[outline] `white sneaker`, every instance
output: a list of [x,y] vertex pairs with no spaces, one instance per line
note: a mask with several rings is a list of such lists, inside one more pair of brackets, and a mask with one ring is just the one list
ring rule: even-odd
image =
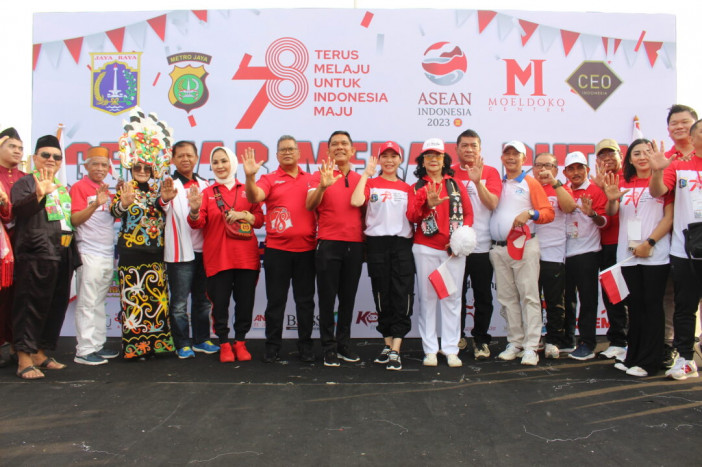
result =
[[423,360],[423,365],[426,366],[430,366],[434,367],[437,366],[437,355],[434,353],[430,353],[426,354]]
[[498,359],[505,361],[510,361],[515,359],[524,355],[524,351],[518,347],[513,344],[509,343],[504,351],[498,355]]
[[560,352],[559,348],[555,345],[548,343],[545,346],[544,352],[544,356],[545,358],[554,359],[558,359],[560,355]]
[[696,364],[693,360],[686,360],[681,357],[680,356],[679,361],[682,360],[683,364],[678,368],[671,372],[668,376],[676,380],[684,380],[690,377],[699,377]]
[[461,367],[463,364],[462,360],[459,358],[457,354],[448,354],[447,356],[446,354],[447,362],[449,367]]
[[473,347],[474,353],[474,357],[477,361],[478,360],[486,359],[490,357],[490,351],[488,345],[484,343],[482,344],[477,345],[474,343]]
[[627,376],[628,375],[639,377],[644,377],[648,376],[648,375],[647,371],[642,368],[638,366],[636,366],[629,368],[626,372]]
[[629,368],[625,366],[625,364],[621,362],[618,362],[614,364],[614,368],[624,372],[628,372]]
[[686,361],[684,358],[678,355],[673,366],[665,372],[665,376],[667,377],[671,375],[674,372],[678,371],[685,365]]
[[527,365],[534,366],[538,364],[539,358],[536,352],[532,350],[528,350],[523,352],[523,355],[521,360],[521,364],[523,365]]
[[615,359],[620,361],[624,361],[626,357],[627,349],[626,347],[620,347],[611,345],[604,351],[599,353],[599,358],[610,359]]

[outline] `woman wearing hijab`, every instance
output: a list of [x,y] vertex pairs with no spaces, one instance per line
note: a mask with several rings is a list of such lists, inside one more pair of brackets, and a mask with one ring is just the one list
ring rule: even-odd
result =
[[[245,185],[236,180],[237,159],[231,150],[225,147],[216,147],[209,158],[216,183],[199,192],[197,187],[191,187],[188,196],[190,208],[188,223],[193,229],[204,229],[203,259],[207,281],[207,292],[213,306],[212,314],[214,323],[214,330],[219,340],[221,362],[247,361],[252,359],[245,345],[245,337],[251,327],[256,285],[260,270],[260,256],[257,238],[253,230],[263,226],[264,215],[259,203],[251,203],[246,200]],[[234,345],[229,342],[229,310],[230,296],[235,300]],[[247,148],[246,157],[253,157],[253,149]]]

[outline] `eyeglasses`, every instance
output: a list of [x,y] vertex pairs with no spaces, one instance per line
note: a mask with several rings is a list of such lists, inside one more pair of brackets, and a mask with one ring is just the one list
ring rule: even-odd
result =
[[150,166],[142,165],[136,165],[132,167],[132,171],[135,172],[137,172],[150,173],[151,169],[151,167]]
[[51,158],[55,161],[62,161],[63,157],[61,154],[53,154],[45,152],[43,152],[39,154],[40,157],[47,160]]
[[280,148],[278,151],[278,153],[283,154],[290,153],[294,153],[297,149],[298,148],[290,147],[286,147],[284,148]]
[[557,166],[557,165],[550,163],[538,163],[534,164],[535,169],[536,168],[545,169],[549,169],[556,168]]
[[424,155],[425,160],[426,159],[443,159],[444,155],[445,154],[439,153],[428,153]]
[[614,158],[618,155],[616,151],[601,151],[597,156],[598,159],[603,159]]

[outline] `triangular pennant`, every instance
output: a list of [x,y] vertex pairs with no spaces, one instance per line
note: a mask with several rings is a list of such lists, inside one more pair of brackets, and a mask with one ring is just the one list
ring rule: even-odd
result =
[[101,52],[104,50],[105,34],[103,33],[97,33],[85,37],[88,47],[91,51],[96,52]]
[[614,39],[614,46],[612,54],[615,55],[622,41],[622,39]]
[[220,14],[222,16],[225,18],[229,18],[231,13],[231,10],[217,10]]
[[125,27],[130,37],[135,43],[139,49],[143,49],[145,44],[147,24],[146,22],[138,22]]
[[526,44],[532,36],[539,24],[520,19],[519,22],[523,32],[522,37],[521,35],[522,46],[525,46]]
[[583,48],[584,54],[586,59],[590,59],[594,54],[599,44],[598,36],[586,34],[582,34],[580,37]]
[[35,71],[38,60],[39,54],[40,53],[42,44],[33,44],[33,71],[34,69]]
[[542,25],[541,25],[539,29],[540,40],[541,44],[542,52],[547,53],[555,42],[556,38],[558,35],[558,29]]
[[494,11],[484,10],[479,10],[478,13],[479,33],[482,33],[498,13]]
[[187,25],[189,17],[188,11],[184,10],[177,10],[168,14],[168,18],[173,25],[175,25],[178,30],[181,34],[185,36],[188,32]]
[[455,13],[455,17],[456,27],[461,27],[473,14],[475,10],[456,10]]
[[208,17],[208,13],[207,10],[192,10],[192,12],[200,21],[207,22]]
[[662,47],[663,53],[659,54],[660,57],[663,61],[667,69],[668,68],[673,68],[676,62],[676,44],[673,42],[664,42]]
[[581,34],[576,32],[565,30],[561,30],[561,35],[565,56],[568,56],[572,49],[575,43],[578,39]]
[[49,59],[52,65],[57,69],[60,59],[61,53],[64,47],[64,43],[61,41],[56,41],[54,42],[48,42],[43,44],[43,47],[45,54]]
[[644,41],[643,44],[650,63],[651,67],[653,67],[658,57],[658,53],[663,44],[662,42],[654,42]]
[[504,41],[504,40],[514,28],[516,20],[516,18],[502,14],[497,14],[498,34],[500,41]]
[[123,44],[125,31],[125,26],[120,28],[114,29],[106,32],[106,34],[118,52],[122,51]]
[[82,49],[83,37],[76,38],[63,40],[65,44],[72,56],[77,65],[79,62],[81,50]]
[[609,49],[608,51],[609,45],[609,38],[605,37],[601,37],[605,53],[605,57],[609,52]]
[[637,59],[638,55],[635,49],[637,42],[634,40],[622,40],[622,47],[624,51],[626,56],[627,62],[630,67],[634,65]]
[[163,42],[165,40],[166,20],[166,14],[147,20],[148,23]]

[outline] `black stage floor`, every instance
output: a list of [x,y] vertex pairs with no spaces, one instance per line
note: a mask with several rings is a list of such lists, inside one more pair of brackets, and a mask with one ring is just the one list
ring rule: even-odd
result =
[[[293,340],[284,342],[284,361],[273,364],[261,363],[263,341],[249,341],[254,361],[220,365],[216,355],[181,361],[172,355],[139,362],[115,360],[104,366],[88,367],[72,363],[74,338],[62,338],[56,358],[70,365],[66,370],[49,372],[43,381],[25,382],[15,377],[14,368],[0,369],[0,465],[325,465],[423,465],[438,464],[493,465],[702,465],[702,377],[678,382],[659,376],[637,379],[614,369],[609,361],[542,360],[537,367],[525,367],[516,362],[474,361],[471,354],[462,355],[464,367],[452,369],[441,358],[437,368],[421,367],[421,345],[418,339],[408,340],[402,353],[404,370],[395,373],[371,362],[381,347],[380,340],[355,340],[362,362],[326,369],[320,361],[310,365],[298,361]],[[490,347],[494,356],[505,347],[503,338]]]

